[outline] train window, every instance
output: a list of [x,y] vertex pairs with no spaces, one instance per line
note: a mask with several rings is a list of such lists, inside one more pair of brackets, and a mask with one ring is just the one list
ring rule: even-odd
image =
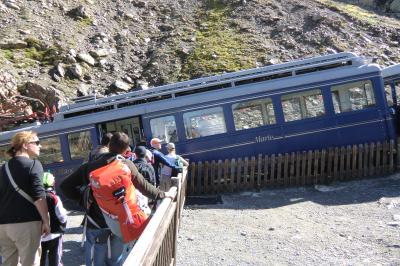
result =
[[191,139],[218,134],[226,132],[226,126],[222,107],[211,108],[185,113],[183,115],[185,130],[186,134],[186,138]]
[[335,113],[339,113],[358,110],[364,109],[375,105],[375,101],[372,83],[368,80],[356,82],[335,86],[331,88],[332,97]]
[[166,117],[161,117],[153,119],[150,120],[150,125],[153,138],[154,137],[158,138],[164,142],[166,143],[169,142],[176,142],[178,141],[177,130],[174,116],[164,116]]
[[394,82],[395,88],[395,90],[397,102],[398,106],[400,103],[400,81],[396,81]]
[[235,127],[236,130],[240,130],[259,127],[265,125],[274,124],[276,123],[273,105],[271,98],[266,98],[268,99],[263,99],[234,104],[232,106],[233,115]]
[[295,93],[281,96],[281,98],[284,115],[285,122],[293,121],[308,118],[320,116],[325,114],[325,110],[324,106],[323,97],[320,89],[316,89],[299,93]]
[[40,138],[41,149],[40,150],[40,154],[38,158],[42,164],[49,164],[59,162],[64,162],[61,150],[61,145],[59,137],[50,137],[48,138]]
[[8,159],[9,159],[11,158],[7,155],[6,151],[7,153],[7,151],[10,147],[10,145],[2,145],[4,146],[0,146],[0,165],[4,164]]
[[392,106],[393,106],[394,102],[393,104],[393,98],[391,86],[390,84],[385,84],[385,93],[387,102],[389,107]]
[[85,160],[87,159],[89,154],[92,149],[92,144],[91,140],[90,131],[83,131],[81,132],[80,132],[68,134],[68,140],[71,157],[71,159],[79,159],[84,158]]

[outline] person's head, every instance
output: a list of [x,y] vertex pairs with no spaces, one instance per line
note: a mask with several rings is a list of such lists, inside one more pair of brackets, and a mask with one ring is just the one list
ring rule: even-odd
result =
[[146,154],[146,148],[143,146],[137,146],[135,149],[134,153],[135,153],[137,158],[145,158]]
[[14,157],[17,155],[22,155],[29,156],[30,158],[39,156],[40,152],[41,145],[36,133],[32,131],[23,131],[16,133],[11,140],[11,148],[6,153],[12,157]]
[[43,176],[43,186],[46,188],[54,188],[55,181],[55,177],[50,173],[49,172],[45,172]]
[[129,146],[130,141],[128,135],[122,132],[115,132],[112,136],[109,144],[109,148],[110,152],[114,153],[121,154],[121,155],[125,153]]
[[175,147],[174,143],[171,142],[166,144],[166,148],[168,152],[168,153],[175,152]]
[[103,146],[108,146],[113,135],[112,133],[107,133],[104,135],[103,136],[100,143]]
[[156,148],[154,149],[160,150],[161,148],[161,140],[158,138],[155,138],[151,139],[150,143],[151,147]]

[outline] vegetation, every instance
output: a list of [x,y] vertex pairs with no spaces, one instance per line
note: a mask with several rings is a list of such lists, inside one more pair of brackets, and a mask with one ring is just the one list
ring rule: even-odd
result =
[[188,57],[182,70],[182,78],[186,79],[198,77],[205,73],[207,75],[211,74],[235,71],[242,69],[254,67],[256,60],[256,55],[250,54],[246,52],[250,45],[248,40],[244,35],[234,28],[229,27],[229,23],[228,16],[230,11],[230,7],[219,0],[209,1],[209,9],[202,15],[204,19],[200,25],[200,29],[196,33],[196,46],[194,50]]

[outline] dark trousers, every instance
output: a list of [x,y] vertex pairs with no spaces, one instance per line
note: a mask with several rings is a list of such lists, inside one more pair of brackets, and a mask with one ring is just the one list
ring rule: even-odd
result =
[[47,258],[48,258],[48,266],[58,266],[62,265],[61,261],[62,251],[62,236],[59,237],[48,241],[42,242],[41,241],[42,254],[41,252],[40,266],[45,266]]

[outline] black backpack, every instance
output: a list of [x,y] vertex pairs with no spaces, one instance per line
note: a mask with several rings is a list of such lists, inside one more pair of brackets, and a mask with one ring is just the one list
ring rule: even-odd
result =
[[58,218],[56,214],[55,209],[57,199],[55,194],[51,191],[46,191],[46,200],[47,202],[50,219],[50,223],[51,233],[65,233],[66,229],[66,221],[65,223],[61,223]]

